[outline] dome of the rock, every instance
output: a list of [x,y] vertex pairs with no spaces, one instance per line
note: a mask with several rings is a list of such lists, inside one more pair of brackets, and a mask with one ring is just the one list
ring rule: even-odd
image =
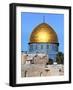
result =
[[45,23],[42,23],[40,24],[36,27],[34,29],[31,34],[30,39],[30,43],[58,43],[58,40],[57,35],[53,28],[49,25]]
[[48,55],[48,57],[54,61],[56,60],[56,56],[58,52],[58,48],[59,44],[57,35],[53,28],[48,24],[46,23],[42,23],[40,24],[34,28],[30,36],[29,43],[29,53],[44,53]]

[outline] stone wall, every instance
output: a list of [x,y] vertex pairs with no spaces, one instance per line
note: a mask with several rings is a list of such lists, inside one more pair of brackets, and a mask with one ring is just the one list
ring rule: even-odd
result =
[[59,76],[64,75],[64,69],[63,65],[48,65],[46,66],[42,64],[41,65],[39,64],[33,64],[29,65],[22,65],[22,72],[21,76],[24,77],[33,77],[37,76],[35,77],[48,76]]
[[31,65],[32,63],[35,64],[46,64],[49,60],[48,55],[46,54],[22,54],[21,57],[21,62],[22,64],[26,64],[26,61],[29,61],[27,60],[31,61]]
[[[55,64],[49,65],[45,64],[50,60],[47,59],[49,59],[47,55],[45,54],[22,54],[21,57],[21,77],[33,77],[37,76],[35,77],[39,76],[37,77],[44,76],[57,76],[64,75],[64,66],[61,64],[62,65],[58,64],[53,65]],[[31,63],[26,63],[26,62],[30,62]]]

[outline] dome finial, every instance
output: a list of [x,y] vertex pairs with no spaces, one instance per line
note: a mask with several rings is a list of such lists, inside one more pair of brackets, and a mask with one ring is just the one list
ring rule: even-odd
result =
[[45,16],[43,16],[43,23],[45,23]]

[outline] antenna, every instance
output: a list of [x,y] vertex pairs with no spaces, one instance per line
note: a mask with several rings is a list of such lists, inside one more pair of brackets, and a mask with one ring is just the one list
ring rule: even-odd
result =
[[45,23],[45,16],[43,16],[43,23]]

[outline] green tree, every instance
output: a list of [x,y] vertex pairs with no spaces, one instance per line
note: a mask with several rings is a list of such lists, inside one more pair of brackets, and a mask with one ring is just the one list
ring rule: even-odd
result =
[[56,62],[59,64],[64,64],[64,54],[62,52],[58,52],[57,56],[56,57]]

